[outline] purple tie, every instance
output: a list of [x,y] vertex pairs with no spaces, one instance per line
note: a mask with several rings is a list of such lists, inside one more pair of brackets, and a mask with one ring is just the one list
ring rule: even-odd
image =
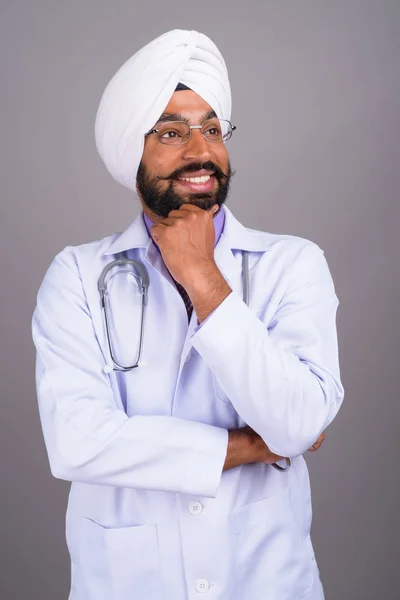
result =
[[188,322],[190,322],[191,317],[193,309],[193,306],[189,296],[186,291],[181,284],[174,280],[174,282],[184,302],[187,311],[188,317]]

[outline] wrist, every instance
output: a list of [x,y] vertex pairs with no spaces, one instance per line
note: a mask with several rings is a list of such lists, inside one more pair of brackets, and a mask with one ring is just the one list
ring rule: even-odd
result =
[[249,438],[242,430],[228,430],[228,444],[225,462],[223,470],[227,470],[250,462],[251,454],[251,446]]
[[194,295],[199,294],[203,294],[207,292],[211,285],[215,285],[216,282],[220,282],[222,277],[225,282],[214,260],[210,259],[197,262],[193,267],[185,270],[182,284],[186,291]]
[[218,269],[217,272],[213,271],[208,273],[204,272],[200,274],[185,286],[184,286],[196,310],[198,316],[203,315],[201,321],[210,313],[221,304],[232,291],[232,290]]

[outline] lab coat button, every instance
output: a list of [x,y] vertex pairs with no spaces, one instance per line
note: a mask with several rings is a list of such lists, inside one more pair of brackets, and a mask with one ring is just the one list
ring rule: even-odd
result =
[[200,579],[196,580],[196,591],[200,593],[204,593],[208,591],[210,587],[210,585],[208,581],[204,579]]
[[193,515],[200,515],[203,510],[203,505],[199,502],[196,501],[189,504],[189,512]]

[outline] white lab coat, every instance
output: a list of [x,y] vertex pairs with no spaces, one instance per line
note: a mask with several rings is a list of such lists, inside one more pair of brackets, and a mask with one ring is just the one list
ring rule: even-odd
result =
[[[209,600],[322,600],[324,596],[310,537],[311,503],[308,469],[302,455],[335,418],[344,396],[340,380],[335,320],[338,301],[323,251],[314,243],[298,237],[271,234],[244,228],[226,206],[225,229],[215,249],[215,262],[233,290],[198,331],[195,311],[188,326],[186,308],[139,215],[125,232],[61,251],[51,263],[39,291],[33,319],[33,337],[37,352],[37,389],[41,421],[52,475],[72,482],[66,518],[66,537],[71,559],[71,600],[195,600],[202,594]],[[123,251],[146,266],[150,280],[142,366],[127,373],[105,373],[104,366],[110,362],[96,282],[104,266]],[[112,329],[117,358],[126,364],[134,361],[139,337],[140,296],[129,273],[121,273],[108,284],[114,302]],[[227,446],[228,430],[247,424],[260,434],[273,452],[292,458],[292,467],[283,473],[266,464],[251,464],[222,472]],[[242,301],[242,250],[249,251],[250,281],[250,308]]]

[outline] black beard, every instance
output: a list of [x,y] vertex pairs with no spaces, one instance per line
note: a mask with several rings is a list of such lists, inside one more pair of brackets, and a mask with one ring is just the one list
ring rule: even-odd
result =
[[[225,174],[220,168],[210,161],[203,163],[193,164],[180,169],[168,177],[163,178],[155,176],[150,178],[145,167],[141,161],[138,169],[137,178],[137,187],[144,203],[153,213],[160,217],[164,218],[168,217],[169,212],[173,210],[179,209],[182,204],[189,203],[199,207],[204,210],[209,210],[213,205],[217,204],[219,208],[223,205],[226,200],[228,194],[231,178],[234,173],[232,172],[230,162],[228,162],[228,172]],[[187,194],[183,195],[177,193],[173,187],[174,180],[178,178],[182,173],[196,172],[203,169],[208,170],[216,177],[218,184],[217,190],[210,193]],[[159,189],[159,180],[169,180],[169,184],[165,192]]]

